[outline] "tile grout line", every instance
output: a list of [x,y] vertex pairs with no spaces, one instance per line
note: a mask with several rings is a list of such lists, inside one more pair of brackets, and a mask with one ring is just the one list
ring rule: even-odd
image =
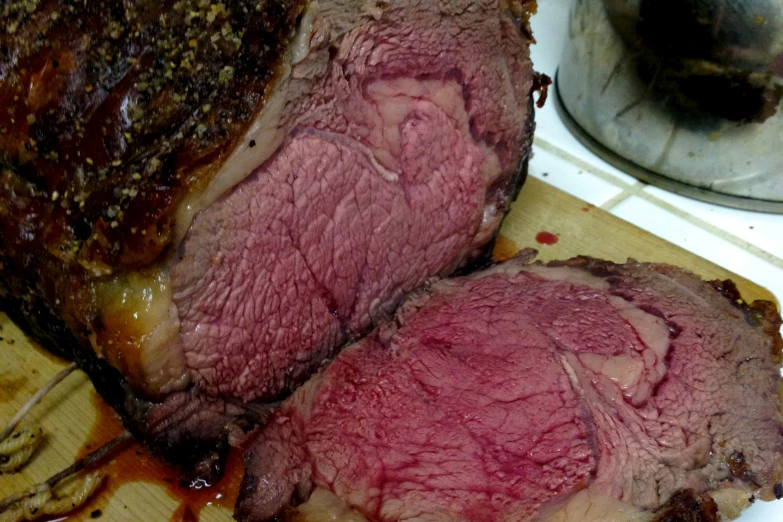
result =
[[622,191],[618,194],[609,199],[599,206],[602,210],[609,212],[618,205],[626,200],[642,191],[647,184],[640,182],[636,182],[635,184],[630,186]]
[[635,186],[619,179],[616,177],[566,151],[542,138],[534,137],[534,145],[558,157],[599,178],[620,188],[625,189]]
[[779,268],[783,269],[783,259],[726,231],[688,213],[667,202],[660,199],[644,191],[647,184],[640,182],[630,185],[595,166],[590,164],[542,138],[534,137],[534,145],[604,180],[624,190],[600,206],[603,210],[609,211],[625,200],[635,195],[681,218],[703,230],[716,236]]
[[783,269],[783,260],[761,248],[746,241],[726,231],[688,213],[671,204],[652,195],[641,190],[637,195],[641,198],[658,207],[694,225],[711,234],[716,236],[777,267]]

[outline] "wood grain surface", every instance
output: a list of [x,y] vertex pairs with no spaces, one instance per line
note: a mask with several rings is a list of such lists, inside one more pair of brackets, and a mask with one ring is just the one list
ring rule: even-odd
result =
[[[665,262],[683,266],[707,279],[733,279],[746,300],[764,299],[773,300],[771,293],[753,283],[535,179],[530,179],[504,225],[496,249],[497,256],[503,258],[513,254],[517,248],[532,247],[539,250],[539,258],[546,261],[583,254],[621,262],[631,257],[641,261]],[[228,477],[230,485],[198,498],[181,494],[174,478],[176,471],[151,461],[140,446],[134,444],[126,447],[100,468],[108,474],[107,484],[89,505],[67,520],[142,521],[194,520],[217,521],[232,521],[229,507],[203,506],[208,502],[230,504],[231,491],[236,489],[242,466],[234,465]],[[33,410],[23,423],[41,425],[46,439],[26,468],[21,473],[0,475],[0,498],[44,480],[93,448],[119,434],[121,427],[97,396],[87,378],[78,371],[69,376]],[[52,357],[33,345],[5,315],[0,315],[0,426],[4,425],[29,397],[65,366],[66,362]],[[553,245],[538,244],[536,237],[543,231],[557,236]]]

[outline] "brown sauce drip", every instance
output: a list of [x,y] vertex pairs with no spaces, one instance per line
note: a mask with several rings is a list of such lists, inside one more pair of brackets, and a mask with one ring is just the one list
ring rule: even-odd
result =
[[[102,463],[98,469],[106,475],[104,486],[96,493],[94,498],[67,516],[49,520],[91,520],[91,514],[97,511],[106,514],[106,507],[115,492],[124,485],[135,482],[147,482],[162,486],[172,498],[176,499],[180,505],[171,516],[171,522],[194,522],[198,520],[200,512],[204,507],[211,505],[233,509],[238,494],[243,472],[241,449],[231,448],[226,462],[224,478],[214,486],[197,490],[190,490],[179,486],[179,470],[154,457],[139,443],[134,442],[124,446],[106,462]],[[97,412],[97,416],[86,443],[79,452],[76,458],[82,458],[123,432],[124,428],[114,411],[93,390],[92,401]]]
[[499,262],[507,260],[515,256],[519,252],[519,248],[517,244],[503,235],[498,235],[495,242],[492,256],[494,261]]
[[25,391],[28,380],[27,376],[17,376],[0,378],[0,401],[5,402],[9,402],[14,400],[20,392]]

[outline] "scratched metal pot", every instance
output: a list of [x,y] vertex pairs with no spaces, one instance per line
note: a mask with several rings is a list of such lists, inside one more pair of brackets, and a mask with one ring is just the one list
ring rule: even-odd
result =
[[584,143],[615,165],[644,181],[693,197],[725,205],[754,210],[783,213],[783,11],[783,0],[575,0],[569,17],[569,40],[556,78],[559,106],[566,122]]

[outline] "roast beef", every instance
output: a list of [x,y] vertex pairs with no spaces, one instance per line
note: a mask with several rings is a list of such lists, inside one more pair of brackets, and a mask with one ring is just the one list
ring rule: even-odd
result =
[[367,520],[490,521],[683,520],[716,521],[720,509],[728,515],[749,504],[753,496],[772,500],[783,474],[783,439],[780,318],[771,302],[743,303],[730,282],[707,283],[682,268],[630,261],[620,265],[583,257],[550,265],[530,264],[530,252],[472,276],[433,282],[406,300],[393,320],[381,324],[371,335],[343,351],[328,367],[293,394],[258,433],[246,457],[246,472],[237,509],[239,520]]
[[78,361],[136,435],[174,460],[188,460],[217,445],[231,428],[258,420],[264,403],[287,394],[340,346],[367,333],[409,291],[431,276],[444,275],[482,259],[523,180],[531,143],[535,77],[527,54],[531,38],[527,21],[535,5],[530,0],[343,0],[109,1],[32,0],[1,5],[0,48],[0,307],[45,345]]

